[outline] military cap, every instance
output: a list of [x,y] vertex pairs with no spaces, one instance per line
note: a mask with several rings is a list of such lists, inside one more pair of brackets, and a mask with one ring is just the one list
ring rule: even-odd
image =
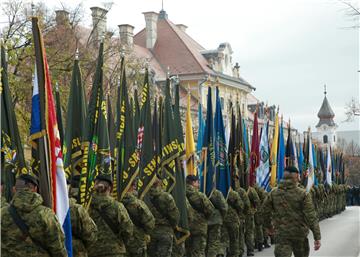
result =
[[109,183],[110,183],[111,187],[113,185],[113,181],[112,174],[108,173],[101,173],[94,179],[96,180],[105,181]]
[[285,170],[286,172],[293,173],[299,173],[299,172],[297,168],[293,166],[288,166],[290,167],[286,167]]
[[199,180],[198,176],[194,175],[188,175],[186,178],[186,182],[189,183],[195,182]]
[[17,179],[23,180],[26,183],[31,183],[36,186],[40,185],[39,184],[38,178],[32,175],[28,174],[21,174]]

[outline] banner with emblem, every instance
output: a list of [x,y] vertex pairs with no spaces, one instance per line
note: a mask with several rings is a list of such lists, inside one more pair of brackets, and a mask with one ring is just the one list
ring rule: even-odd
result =
[[78,56],[76,55],[73,68],[71,82],[69,98],[67,108],[66,123],[66,127],[63,148],[64,163],[64,167],[66,174],[67,178],[70,179],[74,176],[79,176],[81,172],[82,167],[83,155],[83,143],[85,139],[85,131],[86,109],[87,109],[84,89],[82,85],[81,73],[79,63]]
[[151,119],[150,94],[150,90],[148,76],[149,76],[147,68],[145,72],[144,84],[140,102],[141,106],[141,110],[140,119],[137,138],[137,146],[139,153],[140,160],[139,165],[139,177],[137,186],[138,190],[139,198],[143,199],[146,194],[153,184],[156,177],[157,172],[158,172],[157,168],[160,161],[160,157],[155,154],[152,128]]
[[101,165],[106,159],[110,159],[110,153],[109,138],[107,124],[107,107],[105,98],[103,94],[103,41],[100,44],[96,70],[95,74],[88,107],[88,112],[85,123],[86,125],[84,149],[83,165],[80,178],[79,201],[82,205],[87,206],[90,204],[92,190],[94,185],[94,180],[99,172]]

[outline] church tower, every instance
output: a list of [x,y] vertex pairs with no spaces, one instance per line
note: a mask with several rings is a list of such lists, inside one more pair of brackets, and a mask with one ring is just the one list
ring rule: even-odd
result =
[[326,86],[325,84],[324,91],[324,98],[320,109],[317,115],[319,117],[319,121],[317,125],[316,126],[319,144],[320,142],[322,146],[326,146],[328,143],[333,148],[336,144],[337,139],[336,136],[336,132],[337,126],[334,121],[335,114],[334,113],[330,106],[327,96]]

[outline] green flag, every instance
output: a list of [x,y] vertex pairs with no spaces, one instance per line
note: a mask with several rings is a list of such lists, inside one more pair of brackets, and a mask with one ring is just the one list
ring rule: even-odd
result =
[[[5,181],[5,195],[8,201],[10,200],[12,193],[12,188],[15,182],[16,171],[19,172],[26,172],[24,153],[19,134],[15,113],[8,82],[7,63],[4,46],[1,44],[1,82],[0,86],[1,116],[1,149],[2,177]],[[15,165],[15,169],[13,169],[13,165]]]
[[180,99],[179,93],[179,89],[180,85],[176,84],[174,112],[174,120],[173,127],[176,132],[176,139],[178,143],[179,155],[175,160],[175,179],[176,183],[171,193],[173,196],[180,213],[180,217],[178,225],[176,228],[176,232],[175,234],[177,243],[184,242],[190,234],[188,226],[188,216],[186,204],[185,174],[183,166],[184,161],[186,158],[184,146],[185,146],[182,125],[181,120],[179,99]]
[[165,92],[165,96],[163,112],[163,121],[161,131],[161,143],[162,147],[161,154],[161,165],[163,188],[170,193],[175,185],[175,179],[176,165],[175,158],[179,156],[180,152],[179,146],[179,142],[177,140],[177,129],[174,125],[174,118],[173,109],[171,104],[170,87],[170,81],[168,78],[166,82]]
[[75,175],[80,175],[82,167],[83,159],[83,148],[85,139],[86,109],[86,102],[84,90],[82,84],[82,80],[78,57],[77,59],[76,57],[73,68],[70,91],[67,108],[66,123],[65,137],[63,146],[64,166],[65,172],[68,179]]
[[102,170],[102,164],[110,160],[110,151],[108,130],[107,123],[107,108],[105,99],[103,95],[103,41],[100,44],[96,70],[88,108],[88,113],[86,119],[86,126],[84,150],[83,165],[81,173],[79,199],[81,204],[88,206],[90,202],[94,181],[98,173],[107,172]]
[[140,152],[140,159],[139,168],[140,170],[138,184],[138,188],[139,198],[142,200],[154,182],[157,172],[158,172],[156,163],[158,162],[160,157],[155,154],[153,141],[152,136],[153,138],[151,119],[150,96],[150,90],[148,76],[148,69],[146,69],[145,74],[143,90],[141,96],[141,110],[139,126],[137,137],[137,142],[138,148]]
[[63,147],[64,139],[64,132],[62,118],[62,112],[61,107],[60,94],[59,90],[58,83],[56,83],[55,97],[56,107],[56,112],[58,128],[60,136],[60,139],[61,147]]
[[117,192],[117,197],[120,201],[124,196],[133,182],[138,173],[138,166],[139,160],[136,145],[136,139],[134,135],[132,112],[128,97],[128,91],[126,78],[125,61],[122,57],[121,68],[121,82],[119,90],[121,92],[118,96],[118,106],[117,125],[118,123],[117,132],[117,157],[116,161],[117,165],[116,170]]

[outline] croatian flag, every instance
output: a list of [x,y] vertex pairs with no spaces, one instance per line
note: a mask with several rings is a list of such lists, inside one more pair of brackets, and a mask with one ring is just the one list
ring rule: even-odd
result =
[[65,234],[65,244],[67,251],[69,257],[72,257],[72,239],[70,213],[68,194],[62,156],[60,137],[57,122],[55,106],[53,96],[50,76],[46,56],[45,50],[43,46],[41,33],[38,26],[38,21],[36,17],[32,17],[34,43],[36,59],[35,75],[33,89],[31,127],[30,131],[31,135],[30,137],[35,143],[44,142],[36,146],[37,155],[33,155],[36,161],[45,160],[45,163],[40,163],[39,176],[39,181],[49,181],[51,185],[40,183],[40,187],[42,186],[49,189],[46,193],[45,197],[51,201],[46,202],[53,210],[56,214]]
[[[63,163],[62,155],[59,132],[57,125],[57,121],[52,92],[48,71],[46,71],[45,94],[46,99],[45,102],[48,113],[47,117],[45,117],[46,129],[45,139],[49,144],[46,150],[44,149],[49,161],[49,166],[48,175],[51,177],[52,185],[50,185],[52,196],[52,208],[56,214],[63,229],[65,236],[65,242],[67,251],[69,257],[72,257],[72,241],[71,224],[69,204],[68,193]],[[31,126],[30,133],[33,135],[41,132],[41,118],[39,88],[36,66],[35,68],[35,74],[33,87],[32,106]]]

